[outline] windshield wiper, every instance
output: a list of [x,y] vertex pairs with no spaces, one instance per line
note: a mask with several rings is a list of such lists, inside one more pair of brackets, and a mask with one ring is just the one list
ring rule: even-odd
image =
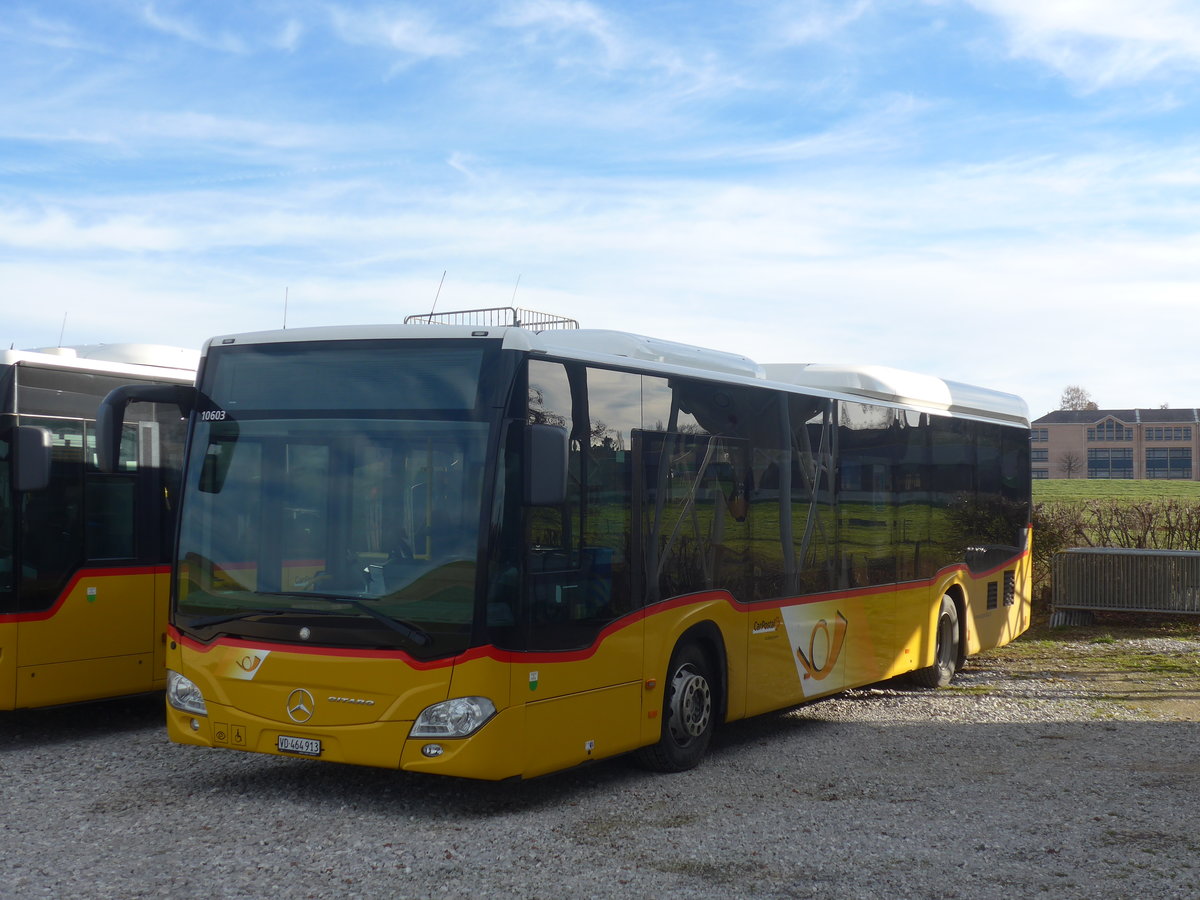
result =
[[[432,636],[415,624],[406,621],[394,619],[372,608],[360,600],[337,594],[313,593],[307,592],[300,594],[263,591],[259,595],[306,599],[310,597],[351,606],[405,637],[411,642],[422,648],[432,642]],[[260,617],[286,615],[336,615],[336,611],[290,607],[275,609],[257,609],[209,617],[187,623],[190,628],[204,628],[237,621]]]
[[[359,599],[331,593],[309,592],[294,594],[279,592],[256,592],[269,596],[280,596],[305,598],[314,597],[333,602],[346,604],[378,621],[390,629],[399,633],[418,646],[425,646],[432,642],[432,636],[426,631],[413,623],[391,617],[371,607]],[[304,612],[313,612],[317,614],[330,614],[326,611],[301,610]],[[286,610],[283,612],[302,612],[299,610]]]

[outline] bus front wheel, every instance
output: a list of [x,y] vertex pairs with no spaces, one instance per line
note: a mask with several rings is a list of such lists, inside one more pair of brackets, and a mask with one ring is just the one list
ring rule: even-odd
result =
[[917,684],[930,688],[940,688],[950,684],[957,670],[960,647],[960,628],[957,608],[951,596],[943,595],[937,622],[936,635],[935,658],[932,666],[914,671],[913,678]]
[[711,664],[705,653],[694,642],[678,646],[672,655],[668,671],[662,715],[662,731],[658,743],[639,751],[639,760],[646,768],[662,772],[678,772],[693,768],[700,762],[710,742],[715,725],[716,698],[714,692],[715,681]]

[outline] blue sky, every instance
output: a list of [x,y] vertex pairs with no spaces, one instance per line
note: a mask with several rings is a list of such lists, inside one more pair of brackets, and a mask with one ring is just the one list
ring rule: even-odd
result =
[[196,347],[211,334],[281,327],[287,326],[388,322],[429,310],[515,304],[572,316],[588,327],[621,329],[742,353],[762,362],[853,362],[895,366],[1020,393],[1036,416],[1055,408],[1064,385],[1082,384],[1103,407],[1200,405],[1200,6],[1190,0],[896,0],[624,3],[569,0],[415,3],[0,0],[0,286],[6,342],[21,347],[139,340]]

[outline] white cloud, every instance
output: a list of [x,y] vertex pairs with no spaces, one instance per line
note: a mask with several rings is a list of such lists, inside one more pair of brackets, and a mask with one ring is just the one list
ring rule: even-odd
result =
[[57,18],[50,18],[40,12],[8,10],[6,14],[6,20],[0,23],[0,36],[15,38],[23,42],[52,48],[59,51],[95,51],[99,49],[96,43],[82,34],[78,28],[68,21]]
[[154,223],[147,217],[123,213],[98,217],[95,221],[86,221],[61,209],[52,208],[40,214],[23,214],[12,211],[0,211],[0,247],[69,254],[78,252],[115,251],[123,254],[179,250],[185,248],[187,238],[180,229]]
[[928,104],[909,96],[884,97],[879,103],[858,114],[837,121],[824,130],[793,138],[763,142],[702,146],[680,152],[680,158],[689,160],[716,159],[777,163],[820,159],[826,161],[854,158],[863,154],[879,154],[885,150],[902,146],[909,140],[922,114],[930,108]]
[[[648,28],[646,22],[638,22],[634,13],[622,18],[613,17],[604,7],[581,0],[524,0],[495,14],[494,25],[516,32],[524,62],[544,59],[559,69],[585,71],[613,84],[625,79],[636,88],[636,94],[621,96],[611,114],[613,120],[639,121],[638,109],[654,111],[650,115],[662,118],[664,106],[693,98],[724,95],[747,84],[736,63],[706,43],[706,39],[681,29]],[[611,113],[597,110],[605,101],[593,93],[582,104],[577,96],[545,98],[560,112],[573,105],[575,115],[584,110],[588,116],[606,117]]]
[[575,37],[582,37],[601,48],[605,66],[621,68],[629,58],[625,42],[619,38],[611,22],[598,7],[583,0],[526,0],[497,15],[498,24],[534,32],[551,39],[569,39]]
[[293,53],[298,47],[305,31],[304,26],[297,20],[293,18],[285,21],[280,28],[274,43],[276,47]]
[[129,136],[174,142],[216,142],[250,146],[264,150],[312,146],[325,129],[272,121],[266,118],[258,119],[239,118],[198,111],[181,111],[170,113],[147,113],[126,124],[124,133]]
[[800,45],[828,41],[865,15],[872,7],[871,0],[855,0],[851,3],[833,2],[826,0],[805,0],[805,2],[785,4],[780,10],[781,22],[774,36],[774,40],[787,45]]
[[147,3],[142,9],[143,20],[152,29],[190,43],[209,49],[229,53],[241,54],[247,52],[247,46],[241,38],[227,33],[213,34],[208,32],[192,20],[184,17],[163,12],[154,3]]
[[441,31],[420,12],[414,9],[392,8],[377,8],[362,10],[345,6],[335,5],[329,7],[329,13],[335,30],[342,40],[353,45],[382,47],[418,59],[461,56],[468,49],[464,40],[459,36]]
[[967,0],[971,5],[1003,21],[1008,30],[1011,50],[1015,55],[1032,58],[1056,70],[1088,91],[1139,81],[1174,69],[1200,70],[1200,8],[1190,0],[1143,0],[1137,4],[1119,0]]

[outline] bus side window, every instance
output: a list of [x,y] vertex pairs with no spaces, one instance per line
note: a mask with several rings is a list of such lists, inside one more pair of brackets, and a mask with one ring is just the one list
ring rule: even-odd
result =
[[131,559],[136,557],[135,536],[135,481],[133,476],[107,476],[89,471],[85,483],[85,553],[89,560],[116,559]]
[[137,478],[148,476],[149,470],[141,466],[143,449],[139,441],[139,431],[146,423],[134,422],[123,425],[117,473],[110,475],[99,472],[95,463],[95,432],[89,428],[86,437],[84,480],[84,554],[88,560],[133,559],[137,556],[136,533],[138,508],[137,497]]
[[11,484],[10,480],[11,446],[7,435],[0,436],[0,612],[10,612],[10,592],[14,589],[15,553]]
[[[580,516],[581,456],[577,443],[572,440],[569,451],[566,501],[560,506],[529,506],[526,511],[526,545],[529,549],[525,561],[527,585],[526,612],[534,633],[533,646],[552,647],[561,643],[561,639],[552,637],[547,640],[546,627],[563,624],[582,618],[582,609],[578,601]],[[570,382],[565,368],[562,364],[533,360],[529,365],[527,424],[572,429],[573,409]]]
[[623,562],[627,540],[627,480],[611,467],[617,458],[614,432],[589,414],[589,404],[597,401],[598,393],[589,394],[593,379],[607,378],[616,382],[605,386],[602,396],[612,397],[615,390],[635,401],[634,410],[639,409],[640,376],[606,372],[536,360],[529,362],[529,401],[527,423],[564,427],[570,435],[566,502],[559,506],[527,507],[524,614],[528,627],[530,649],[571,649],[590,645],[603,627],[628,609],[628,590],[614,589],[614,565]]
[[21,533],[20,537],[22,573],[19,604],[20,611],[39,611],[51,606],[73,570],[82,562],[83,470],[83,431],[81,422],[46,419],[31,419],[29,423],[45,427],[51,434],[51,477],[49,485],[40,491],[21,494]]

